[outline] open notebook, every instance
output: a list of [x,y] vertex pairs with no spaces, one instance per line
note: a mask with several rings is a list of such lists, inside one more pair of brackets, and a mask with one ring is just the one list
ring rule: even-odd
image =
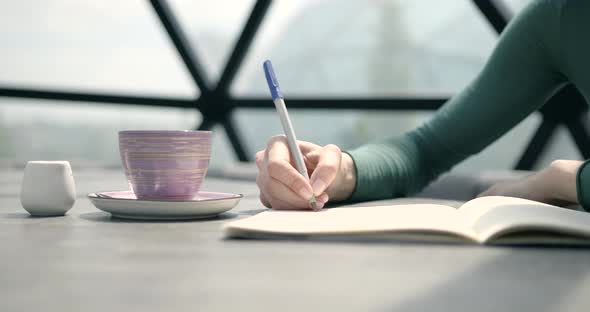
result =
[[266,211],[251,217],[231,222],[224,225],[225,234],[229,237],[270,239],[277,238],[361,238],[366,237],[404,239],[427,241],[443,241],[470,242],[482,244],[590,244],[590,213],[566,209],[524,199],[496,196],[478,198],[465,203],[458,209],[444,205],[422,204],[340,208],[325,209],[319,212],[303,211]]

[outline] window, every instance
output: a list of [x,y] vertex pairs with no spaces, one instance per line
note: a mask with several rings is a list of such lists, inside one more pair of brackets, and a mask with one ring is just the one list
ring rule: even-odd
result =
[[[288,97],[342,97],[449,96],[459,91],[478,73],[495,44],[497,36],[470,0],[433,1],[429,0],[356,0],[352,1],[320,0],[291,1],[275,0],[272,5],[232,86],[233,97],[268,97],[268,92],[261,70],[263,59],[272,59],[288,101]],[[88,92],[187,98],[197,97],[199,93],[148,1],[98,1],[53,0],[40,2],[27,0],[4,4],[0,30],[2,50],[0,85]],[[0,98],[0,161],[22,163],[30,159],[67,159],[108,166],[120,166],[116,146],[116,131],[122,129],[184,129],[196,127],[202,118],[194,110]],[[209,82],[216,82],[255,1],[206,1],[170,0],[170,4],[204,68]],[[319,110],[291,110],[299,138],[323,144],[335,143],[347,149],[376,138],[400,134],[427,120],[432,112],[386,112]],[[538,121],[534,115],[483,154],[467,162],[463,169],[510,168],[522,151]],[[268,137],[282,131],[273,110],[237,109],[234,118],[250,154],[262,148]],[[236,159],[220,127],[215,129],[213,166],[223,166]],[[521,10],[530,0],[506,1],[513,10]],[[561,157],[578,154],[571,148]]]

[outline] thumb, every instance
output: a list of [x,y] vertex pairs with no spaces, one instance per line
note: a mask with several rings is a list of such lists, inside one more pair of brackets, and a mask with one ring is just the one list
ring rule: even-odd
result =
[[310,181],[311,182],[314,195],[318,196],[325,192],[328,187],[332,184],[336,177],[340,168],[342,154],[340,149],[335,144],[330,144],[323,147],[319,152],[319,160],[316,167],[311,176]]

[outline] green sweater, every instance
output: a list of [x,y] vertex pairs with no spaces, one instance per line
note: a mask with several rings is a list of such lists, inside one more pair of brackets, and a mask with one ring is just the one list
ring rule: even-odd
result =
[[[445,104],[432,119],[417,129],[402,136],[364,145],[347,153],[353,158],[357,172],[357,183],[351,200],[370,200],[412,195],[419,191],[435,178],[466,158],[479,152],[544,104],[546,100],[568,81],[578,88],[586,99],[590,98],[590,0],[537,0],[528,5],[508,26],[501,36],[496,48],[482,71],[471,84]],[[578,174],[578,185],[590,185],[590,174]],[[590,188],[578,189],[579,198],[590,197]]]

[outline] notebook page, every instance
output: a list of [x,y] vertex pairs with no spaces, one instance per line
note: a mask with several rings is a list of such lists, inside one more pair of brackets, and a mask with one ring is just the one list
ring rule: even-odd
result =
[[464,221],[472,227],[482,216],[486,214],[492,209],[499,206],[520,205],[543,205],[550,206],[539,202],[519,198],[500,196],[488,196],[484,197],[481,197],[468,201],[458,208],[458,211]]
[[482,242],[492,239],[503,234],[531,231],[551,231],[568,234],[586,235],[590,236],[590,214],[533,201],[516,198],[494,196],[479,198],[469,202],[461,208],[459,212],[466,220]]
[[457,212],[455,208],[439,205],[393,205],[389,206],[342,208],[325,209],[318,212],[304,211],[282,211],[270,210],[251,217],[228,223],[223,227],[229,236],[244,236],[249,232],[290,235],[304,234],[309,235],[329,235],[348,234],[346,235],[413,231],[420,232],[444,232],[473,239],[473,232],[457,219]]

